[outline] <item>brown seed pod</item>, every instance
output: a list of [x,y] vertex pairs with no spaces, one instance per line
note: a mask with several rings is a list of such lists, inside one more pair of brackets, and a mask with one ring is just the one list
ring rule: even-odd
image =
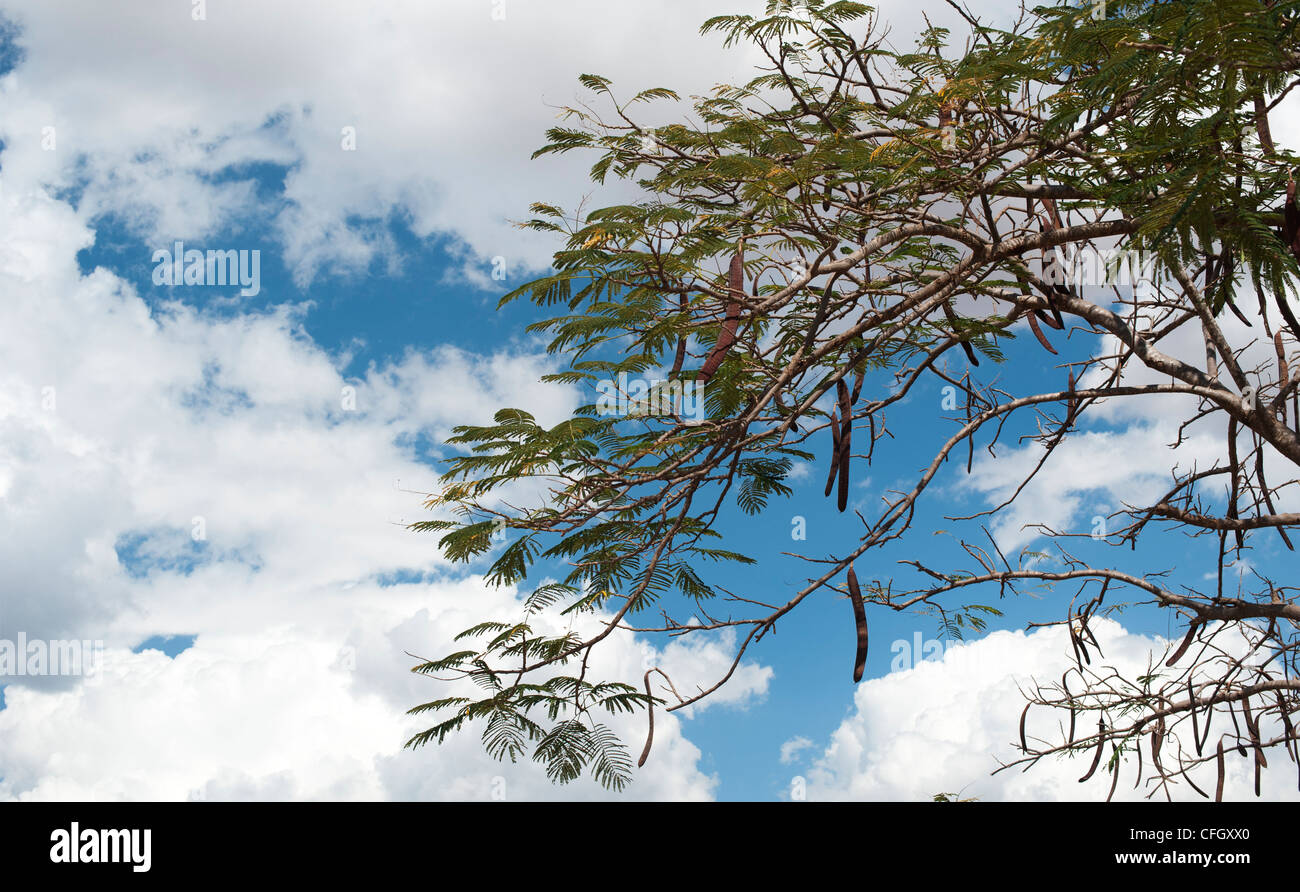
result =
[[[1288,181],[1285,205],[1283,211],[1283,224],[1280,234],[1283,241],[1296,259],[1300,262],[1300,210],[1296,206],[1296,183],[1293,178]],[[1283,294],[1280,293],[1273,295],[1279,310],[1286,321],[1293,335],[1300,340],[1300,322],[1296,318]]]
[[1076,395],[1076,383],[1072,369],[1068,373],[1068,378],[1067,385],[1070,396],[1067,404],[1067,423],[1073,421],[1078,411],[1078,398]]
[[1036,318],[1036,314],[1032,312],[1027,315],[1027,319],[1032,332],[1043,347],[1054,355],[1059,355],[1046,338],[1042,331]]
[[[1279,329],[1274,335],[1274,344],[1277,357],[1279,382],[1279,392],[1285,391],[1289,385],[1289,370],[1285,354],[1282,333]],[[1281,423],[1286,424],[1286,406],[1284,401],[1279,407]]]
[[1199,622],[1193,621],[1189,626],[1187,633],[1177,649],[1166,661],[1166,667],[1171,667],[1184,655],[1191,644],[1198,628]]
[[1293,725],[1289,718],[1286,705],[1282,697],[1280,692],[1275,692],[1276,701],[1279,708],[1279,715],[1284,727],[1286,736],[1285,743],[1286,753],[1295,761],[1296,759],[1291,748],[1292,744],[1296,737],[1295,730]]
[[714,375],[735,342],[739,321],[741,306],[740,299],[743,295],[744,279],[743,258],[739,251],[732,256],[729,273],[729,289],[731,298],[727,305],[725,319],[717,340],[699,374],[699,380],[706,382]]
[[1268,766],[1266,757],[1260,741],[1259,726],[1253,716],[1248,697],[1242,700],[1243,711],[1246,726],[1256,757],[1256,795],[1259,796],[1259,768]]
[[1283,222],[1281,234],[1283,240],[1296,257],[1300,261],[1300,209],[1297,209],[1295,200],[1296,194],[1296,182],[1292,177],[1288,182],[1286,193],[1286,200],[1283,212]]
[[1163,776],[1163,769],[1160,763],[1160,753],[1165,732],[1165,728],[1163,718],[1161,718],[1152,732],[1151,746],[1153,763],[1158,772]]
[[1225,782],[1225,764],[1223,742],[1221,737],[1218,743],[1216,760],[1217,770],[1217,780],[1215,798],[1215,802],[1222,802]]
[[652,670],[645,672],[645,686],[648,700],[648,732],[646,742],[637,764],[639,768],[643,767],[647,760],[651,750],[654,733],[654,708],[649,679]]
[[868,651],[869,639],[868,628],[865,617],[864,603],[854,568],[850,565],[847,576],[847,582],[854,613],[857,635],[857,645],[853,675],[854,683],[860,682],[864,672]]
[[1189,673],[1187,681],[1187,685],[1189,704],[1189,710],[1192,722],[1193,740],[1198,757],[1202,754],[1202,743],[1199,736],[1198,719],[1198,715],[1196,707],[1196,700],[1193,688],[1191,674]]
[[839,475],[838,502],[838,511],[844,512],[847,506],[849,491],[849,475],[851,456],[852,411],[850,403],[850,393],[844,381],[841,377],[837,382],[837,392],[842,420],[838,475]]
[[1028,711],[1032,705],[1032,700],[1025,707],[1020,718],[1019,727],[1019,735],[1022,752],[1028,753],[1026,734],[1026,723]]
[[1097,769],[1100,763],[1104,747],[1105,739],[1104,737],[1105,729],[1104,723],[1099,722],[1099,736],[1093,760],[1087,772],[1079,779],[1079,783],[1083,783],[1090,779]]
[[1138,785],[1140,784],[1143,772],[1143,763],[1142,748],[1139,742],[1134,748],[1137,758],[1137,774],[1133,788],[1133,789],[1137,789]]
[[[1114,764],[1112,782],[1106,800],[1108,803],[1112,800],[1117,786],[1122,760],[1116,758]],[[1113,752],[1118,752],[1118,748],[1113,746]]]
[[842,440],[837,416],[833,411],[830,417],[830,429],[833,441],[833,448],[829,472],[824,495],[828,498],[833,490],[840,463],[840,453],[842,446]]

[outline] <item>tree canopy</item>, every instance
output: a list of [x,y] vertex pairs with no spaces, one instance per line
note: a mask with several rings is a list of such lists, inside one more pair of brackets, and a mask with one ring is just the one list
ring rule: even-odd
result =
[[[558,782],[590,774],[616,790],[633,778],[632,757],[601,715],[647,710],[651,754],[655,709],[677,710],[711,696],[780,620],[821,589],[845,593],[854,604],[860,678],[873,611],[939,610],[947,621],[980,630],[997,608],[964,602],[969,589],[1009,595],[1031,584],[1070,590],[1046,623],[1068,627],[1075,666],[1029,691],[1026,707],[1060,714],[1058,739],[1018,736],[1022,763],[1072,753],[1088,776],[1137,762],[1151,793],[1216,795],[1191,777],[1202,763],[1222,781],[1225,750],[1249,754],[1261,771],[1276,748],[1297,761],[1297,589],[1257,574],[1244,589],[1225,586],[1223,569],[1261,537],[1288,537],[1300,515],[1278,510],[1293,498],[1300,455],[1300,327],[1292,304],[1300,244],[1293,152],[1274,143],[1268,117],[1300,79],[1299,3],[1262,0],[1067,3],[1024,11],[1015,22],[984,23],[960,6],[965,32],[929,27],[910,51],[894,50],[873,10],[859,3],[772,0],[762,15],[716,16],[703,24],[705,39],[756,46],[767,62],[752,80],[688,100],[663,87],[623,96],[606,77],[582,75],[592,102],[568,109],[536,154],[591,152],[593,181],[627,180],[638,199],[594,210],[535,203],[526,226],[562,239],[550,273],[508,293],[502,301],[529,300],[553,315],[533,326],[567,366],[549,378],[592,392],[611,381],[651,381],[617,410],[596,400],[550,428],[522,408],[501,408],[492,424],[459,426],[449,442],[458,451],[416,530],[437,531],[449,559],[488,559],[487,582],[521,588],[525,620],[486,618],[460,636],[465,648],[414,667],[419,674],[476,683],[414,708],[437,722],[408,743],[416,747],[477,724],[494,757],[537,759]],[[964,518],[966,567],[912,566],[919,584],[856,576],[855,561],[890,542],[920,533],[913,516],[941,470],[995,444],[1012,417],[1030,416],[1040,461],[1024,470],[1017,496],[1097,407],[1120,400],[1169,400],[1190,430],[1213,430],[1222,454],[1210,467],[1171,468],[1168,492],[1150,504],[1124,505],[1102,538],[1130,550],[1158,527],[1206,536],[1218,548],[1218,580],[1198,591],[1073,554],[1068,531],[1042,529],[1050,549],[1004,556],[975,517]],[[841,512],[852,476],[885,449],[925,450],[917,477],[873,514],[856,513],[858,543],[845,553],[808,555],[807,583],[775,600],[726,588],[727,564],[756,560],[726,538],[724,507],[755,513],[793,493],[788,479],[797,463],[816,462]],[[641,678],[592,678],[589,656],[619,630],[655,637],[704,634],[737,630],[732,670],[685,696],[654,667]],[[1171,611],[1184,638],[1137,679],[1104,667],[1089,623],[1126,599]],[[890,433],[889,414],[924,380],[939,380],[959,395],[950,430],[932,441]],[[1146,279],[1125,289],[1081,280],[1069,262],[1085,251],[1144,259]],[[536,617],[595,616],[599,632],[544,634]],[[1010,357],[1031,357],[1042,373],[1001,378],[990,372]],[[1190,358],[1167,346],[1190,331],[1205,350]],[[1067,334],[1091,346],[1076,359],[1057,355]],[[698,413],[684,408],[693,392],[704,395]],[[540,566],[568,569],[539,583]],[[532,493],[523,506],[504,495]]]

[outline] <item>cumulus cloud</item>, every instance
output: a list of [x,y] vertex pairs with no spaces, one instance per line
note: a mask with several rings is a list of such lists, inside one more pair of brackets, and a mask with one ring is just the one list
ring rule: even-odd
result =
[[[923,660],[911,668],[861,683],[854,697],[854,712],[840,724],[806,776],[808,800],[928,800],[940,792],[991,801],[1104,800],[1111,778],[1101,770],[1086,783],[1077,782],[1088,767],[1078,758],[1043,761],[1026,772],[1016,768],[993,774],[999,767],[1018,757],[1013,739],[1025,702],[1022,692],[1036,679],[1049,683],[1068,668],[1070,650],[1065,630],[1057,627],[1029,632],[997,631],[977,641],[950,646],[940,659]],[[1150,666],[1150,654],[1163,654],[1170,642],[1129,632],[1114,620],[1096,619],[1090,624],[1104,650],[1104,663],[1131,679]],[[1225,799],[1253,798],[1253,771],[1249,760],[1233,758],[1228,763]],[[1290,767],[1284,760],[1277,771],[1265,773],[1262,794],[1265,799],[1299,799]],[[1027,735],[1049,741],[1061,733],[1055,717],[1042,710],[1029,716]],[[1131,761],[1122,769],[1116,799],[1138,799],[1149,790],[1133,787],[1137,770]],[[1193,775],[1201,788],[1213,791],[1213,765]],[[1184,784],[1181,798],[1200,798]]]
[[[433,695],[430,682],[411,676],[407,654],[448,650],[452,636],[487,613],[518,614],[515,592],[487,589],[477,577],[452,573],[430,538],[405,531],[435,475],[413,444],[418,434],[440,439],[455,422],[485,421],[493,406],[525,404],[546,424],[567,416],[579,397],[571,388],[536,383],[550,360],[518,351],[479,356],[447,347],[408,351],[354,378],[301,332],[301,307],[285,305],[257,313],[215,314],[176,303],[150,309],[129,283],[102,269],[82,276],[75,258],[94,233],[70,206],[34,187],[22,193],[6,181],[0,200],[0,283],[8,296],[0,310],[0,445],[0,558],[6,566],[1,637],[93,639],[106,642],[102,678],[76,686],[10,678],[0,719],[0,797],[45,799],[306,798],[448,798],[486,796],[503,782],[507,798],[601,795],[589,783],[556,792],[537,765],[500,766],[481,753],[473,736],[413,754],[400,746],[418,726],[403,710]],[[714,785],[674,716],[659,720],[654,757],[629,795],[659,798],[708,798]],[[630,638],[615,641],[604,658],[615,677],[638,678],[646,658],[672,665],[688,685],[723,669],[724,646],[676,646],[655,655]],[[155,634],[198,635],[193,646],[172,660],[154,649],[133,655],[130,647]],[[771,670],[746,666],[729,696],[737,703],[762,692]],[[629,740],[641,737],[640,716],[612,722]]]

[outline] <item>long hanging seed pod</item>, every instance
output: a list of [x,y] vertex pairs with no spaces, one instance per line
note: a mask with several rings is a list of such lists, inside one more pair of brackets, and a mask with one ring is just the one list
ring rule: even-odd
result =
[[1189,704],[1189,710],[1192,722],[1193,740],[1198,758],[1202,753],[1202,744],[1199,738],[1198,717],[1196,706],[1196,700],[1193,688],[1192,676],[1190,672],[1187,679],[1187,684]]
[[1122,761],[1118,757],[1118,747],[1113,746],[1113,751],[1116,755],[1114,761],[1112,783],[1107,796],[1106,801],[1111,802],[1116,790]]
[[[1202,752],[1208,740],[1212,725],[1214,716],[1214,710],[1213,703],[1209,702],[1205,711],[1205,726],[1200,739],[1197,743],[1198,756]],[[1212,695],[1210,699],[1212,702]]]
[[1217,779],[1215,797],[1215,802],[1222,802],[1225,782],[1225,764],[1223,742],[1221,737],[1218,743],[1216,760],[1217,770]]
[[[1227,443],[1230,472],[1230,492],[1226,516],[1231,519],[1238,518],[1238,510],[1237,506],[1240,484],[1240,467],[1237,455],[1237,434],[1238,426],[1235,417],[1230,416],[1228,424]],[[1244,532],[1239,529],[1234,532],[1238,549],[1244,547]]]
[[849,391],[842,377],[837,382],[837,392],[842,420],[839,456],[839,466],[838,511],[844,512],[847,506],[849,491],[849,474],[851,454],[852,411]]
[[[1289,384],[1289,371],[1284,349],[1282,333],[1279,329],[1274,336],[1274,344],[1277,357],[1279,381],[1279,393],[1285,392]],[[1279,406],[1280,421],[1285,425],[1287,416],[1285,400]]]
[[830,429],[833,441],[833,447],[829,472],[824,495],[828,498],[833,490],[840,463],[840,454],[842,447],[842,439],[837,414],[833,411],[830,417]]
[[1246,726],[1255,755],[1255,793],[1256,797],[1260,796],[1261,769],[1269,766],[1260,740],[1259,729],[1258,725],[1252,714],[1248,697],[1242,699],[1243,714]]
[[1141,782],[1144,767],[1143,762],[1142,749],[1140,741],[1137,741],[1134,748],[1137,758],[1137,774],[1133,788],[1136,790]]
[[868,628],[865,617],[864,603],[856,574],[852,565],[848,569],[847,580],[848,588],[853,608],[857,635],[857,644],[853,674],[854,683],[860,682],[864,672],[868,651],[869,639]]
[[1104,722],[1099,722],[1099,738],[1097,743],[1094,757],[1090,767],[1084,775],[1079,779],[1079,783],[1083,783],[1090,779],[1097,769],[1100,763],[1104,748],[1105,738],[1105,727]]
[[1279,708],[1279,714],[1285,730],[1286,736],[1284,743],[1285,750],[1288,755],[1293,761],[1297,760],[1296,754],[1293,748],[1296,736],[1294,727],[1289,718],[1286,705],[1280,692],[1274,692],[1277,704]]
[[[1283,240],[1296,259],[1300,262],[1300,210],[1296,206],[1296,182],[1292,177],[1288,182],[1281,235]],[[1300,324],[1289,306],[1285,294],[1275,291],[1274,298],[1279,310],[1289,326],[1294,337],[1300,341]]]
[[637,764],[639,768],[643,767],[647,760],[651,750],[654,734],[654,707],[649,678],[651,674],[654,670],[652,669],[645,673],[644,681],[648,700],[648,732],[646,741],[644,747]]
[[716,342],[699,374],[699,380],[706,382],[716,373],[736,339],[741,307],[741,301],[744,291],[744,278],[743,257],[739,249],[732,257],[729,273],[729,287],[730,299],[727,306],[725,320]]
[[1241,757],[1246,758],[1248,755],[1246,748],[1241,742],[1242,735],[1240,726],[1237,720],[1236,714],[1231,702],[1228,702],[1228,708],[1229,714],[1234,726],[1235,747]]

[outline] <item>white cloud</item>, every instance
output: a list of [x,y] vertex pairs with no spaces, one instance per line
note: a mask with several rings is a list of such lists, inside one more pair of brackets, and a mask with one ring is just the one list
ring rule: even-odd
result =
[[799,758],[799,754],[806,749],[815,746],[814,741],[807,737],[800,735],[783,742],[780,748],[780,764],[792,764]]
[[[575,81],[579,73],[611,76],[624,99],[647,86],[667,86],[686,96],[705,94],[715,83],[747,81],[762,56],[748,45],[724,49],[720,35],[699,36],[699,24],[714,14],[763,11],[761,0],[712,0],[687,4],[626,0],[615,7],[597,0],[571,0],[562,4],[491,0],[431,4],[417,0],[378,0],[363,7],[340,0],[225,1],[209,5],[206,21],[192,21],[190,5],[169,0],[139,0],[128,9],[87,0],[51,4],[37,0],[8,0],[2,7],[19,25],[26,58],[17,72],[0,82],[0,126],[8,175],[81,190],[81,211],[122,215],[152,242],[202,238],[262,219],[270,220],[299,282],[321,273],[364,271],[372,261],[399,262],[384,224],[400,218],[419,236],[445,236],[465,253],[471,277],[483,284],[486,259],[500,255],[515,272],[547,266],[554,246],[548,239],[510,226],[538,199],[571,207],[596,188],[586,175],[595,157],[580,154],[528,162],[561,107],[591,98]],[[894,45],[907,50],[925,11],[936,24],[961,22],[947,5],[892,2],[878,3]],[[246,171],[255,163],[285,166],[284,193],[260,200]],[[680,115],[650,108],[648,124],[657,125]],[[1014,8],[1001,0],[980,11],[986,17]],[[345,127],[354,129],[356,151],[344,151]],[[48,151],[48,127],[54,127],[55,151]]]
[[[0,197],[0,356],[0,463],[6,470],[0,507],[4,637],[104,639],[108,669],[97,685],[10,683],[0,721],[0,798],[172,799],[189,797],[410,798],[488,795],[488,780],[505,777],[508,798],[600,795],[589,783],[556,791],[536,765],[500,766],[484,755],[472,734],[441,748],[404,753],[400,746],[420,724],[403,711],[433,694],[433,683],[410,675],[406,653],[450,650],[450,636],[490,613],[518,613],[513,592],[486,590],[477,578],[452,576],[432,537],[408,533],[399,523],[421,517],[420,496],[402,490],[429,488],[435,476],[407,444],[417,432],[444,436],[452,423],[480,420],[501,403],[523,403],[545,424],[566,416],[578,398],[573,389],[536,383],[548,360],[511,351],[480,358],[448,347],[410,352],[354,380],[356,411],[343,409],[340,363],[303,336],[295,306],[227,317],[176,304],[151,312],[129,284],[102,269],[81,277],[74,256],[92,234],[67,205],[6,182]],[[629,796],[706,799],[714,788],[675,716],[661,716],[654,755]],[[673,647],[662,657],[688,686],[720,670],[724,647]],[[613,642],[600,666],[623,678],[637,678],[646,651],[631,639]],[[171,661],[154,650],[132,655],[128,647],[154,634],[198,634],[194,646]],[[763,691],[771,670],[746,666],[729,696],[737,703]],[[643,732],[640,716],[612,721],[634,744]],[[133,542],[141,564],[123,565],[114,546]],[[194,542],[196,518],[206,537]]]
[[[807,799],[926,800],[941,792],[992,801],[1104,800],[1112,778],[1101,770],[1083,785],[1077,781],[1088,768],[1080,758],[1045,761],[1024,773],[1019,768],[992,774],[1000,765],[1018,757],[1014,739],[1025,701],[1021,693],[1036,678],[1048,684],[1067,669],[1070,650],[1064,629],[1057,627],[1030,632],[999,631],[973,642],[948,647],[942,658],[922,661],[910,669],[863,682],[855,693],[855,711],[840,724],[807,776]],[[1104,649],[1104,662],[1131,678],[1149,666],[1148,654],[1164,652],[1167,641],[1132,634],[1112,620],[1094,619],[1090,625]],[[1263,798],[1297,800],[1293,771],[1279,751],[1280,766],[1264,775]],[[1253,797],[1253,776],[1248,760],[1229,759],[1225,799]],[[1041,710],[1030,713],[1027,735],[1051,741],[1058,717]],[[1116,799],[1142,798],[1146,789],[1133,790],[1137,766],[1130,760],[1122,769]],[[1213,765],[1193,774],[1200,788],[1213,792]],[[1182,798],[1200,798],[1184,784]]]

